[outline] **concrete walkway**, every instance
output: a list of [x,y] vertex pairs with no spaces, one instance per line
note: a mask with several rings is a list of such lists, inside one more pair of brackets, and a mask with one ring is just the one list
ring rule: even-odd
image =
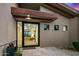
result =
[[46,47],[42,48],[38,47],[35,49],[29,49],[23,50],[23,56],[79,56],[79,52],[68,50],[60,49],[53,47]]

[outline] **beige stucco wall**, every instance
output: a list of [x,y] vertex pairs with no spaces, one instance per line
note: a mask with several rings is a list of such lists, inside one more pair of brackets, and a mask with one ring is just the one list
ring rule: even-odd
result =
[[[40,7],[40,11],[46,12],[53,13],[56,15],[57,15],[58,19],[50,23],[49,22],[50,28],[50,30],[46,31],[44,29],[44,24],[46,23],[41,23],[40,27],[41,25],[40,30],[41,28],[40,33],[40,40],[41,42],[40,43],[41,47],[48,46],[53,46],[61,48],[71,48],[72,47],[72,43],[73,41],[77,41],[78,39],[78,22],[76,21],[78,21],[77,17],[72,19],[69,19],[59,14],[49,10],[43,7]],[[59,27],[59,31],[54,31],[54,25],[59,25],[60,29]],[[64,32],[62,28],[63,28],[64,25],[67,25],[68,27],[68,31],[66,31]]]
[[74,17],[76,18],[70,19],[70,24],[69,22],[70,26],[70,32],[68,33],[70,33],[69,46],[71,48],[73,48],[72,43],[73,42],[78,42],[79,40],[79,28],[78,30],[79,26],[79,18],[78,17]]
[[[40,30],[41,28],[40,33],[40,37],[41,43],[40,41],[42,47],[43,46],[53,46],[61,48],[65,48],[68,47],[69,41],[69,19],[65,18],[67,17],[61,16],[61,15],[47,9],[43,7],[40,7],[40,11],[46,12],[53,13],[56,15],[57,15],[58,19],[50,23],[49,22],[50,28],[50,30],[46,31],[44,29],[44,23],[41,23],[40,27],[41,26]],[[64,25],[67,25],[68,27],[68,31],[64,32],[62,28],[63,28]],[[59,25],[59,31],[55,31],[54,29],[54,25]]]
[[12,4],[8,3],[0,3],[0,45],[2,45],[6,43],[10,42],[14,40],[16,40],[16,23],[11,14],[11,8],[9,8],[13,6],[16,7],[16,4],[10,3]]

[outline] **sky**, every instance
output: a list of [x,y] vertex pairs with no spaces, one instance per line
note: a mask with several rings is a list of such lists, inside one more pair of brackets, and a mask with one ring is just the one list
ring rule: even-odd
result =
[[78,11],[79,11],[79,3],[65,3],[65,4],[74,9]]

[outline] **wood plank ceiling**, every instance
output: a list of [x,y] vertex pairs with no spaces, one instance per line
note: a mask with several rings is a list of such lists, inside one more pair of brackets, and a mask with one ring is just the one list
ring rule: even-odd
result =
[[[40,23],[41,22],[51,22],[57,19],[57,16],[51,13],[42,12],[34,10],[21,8],[11,7],[11,11],[12,15],[16,18],[25,18],[21,21],[25,21],[25,19],[27,16],[29,14],[31,18],[36,19],[38,19]],[[32,20],[31,19],[31,21],[32,21]]]

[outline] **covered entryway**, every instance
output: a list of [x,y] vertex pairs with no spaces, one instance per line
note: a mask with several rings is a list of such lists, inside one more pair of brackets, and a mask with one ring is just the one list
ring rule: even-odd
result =
[[[17,43],[17,47],[21,47],[32,46],[39,46],[40,44],[40,22],[47,23],[49,23],[57,19],[56,15],[49,13],[37,11],[29,9],[18,8],[12,7],[11,10],[12,14],[15,19],[17,24],[16,25],[16,30],[17,28],[16,32],[17,36],[16,35]],[[27,19],[28,16],[26,15],[30,15],[30,18],[32,19]]]

